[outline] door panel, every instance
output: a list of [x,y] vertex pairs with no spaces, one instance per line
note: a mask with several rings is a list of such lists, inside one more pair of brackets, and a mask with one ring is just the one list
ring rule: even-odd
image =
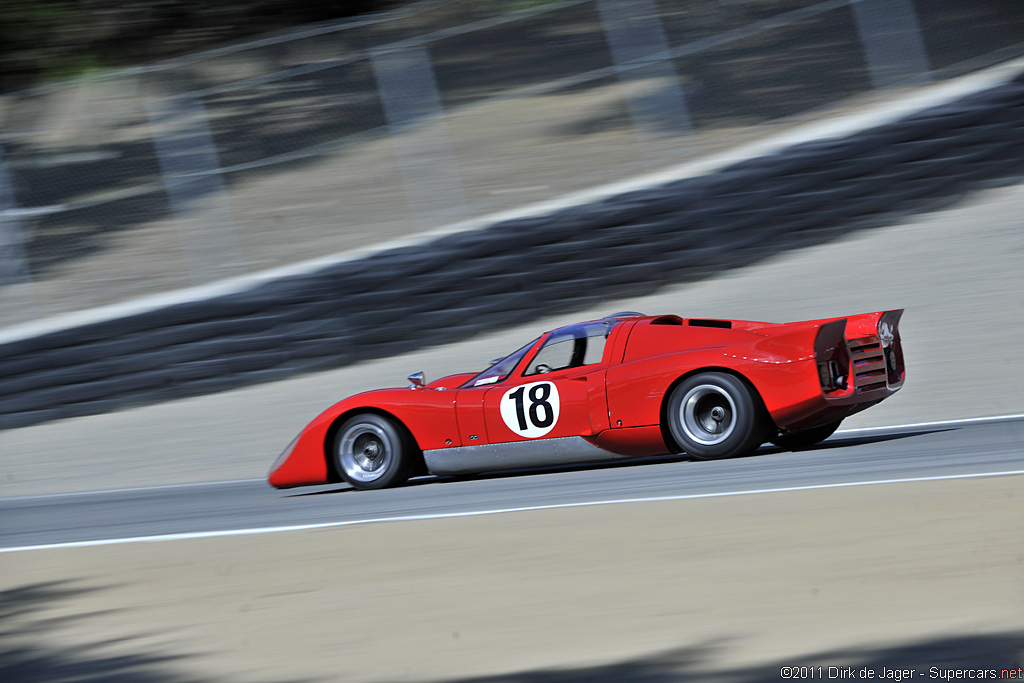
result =
[[575,368],[567,371],[520,378],[504,386],[488,388],[484,401],[484,420],[491,443],[593,434],[590,416],[587,373]]
[[610,428],[608,405],[606,393],[606,371],[602,370],[587,374],[588,406],[591,428],[591,434],[595,434]]

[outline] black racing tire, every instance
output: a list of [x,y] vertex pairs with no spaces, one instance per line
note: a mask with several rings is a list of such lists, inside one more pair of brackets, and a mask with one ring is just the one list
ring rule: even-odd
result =
[[669,396],[666,417],[670,434],[680,448],[694,458],[705,460],[730,458],[747,454],[757,449],[766,439],[768,421],[759,396],[740,378],[720,372],[705,372],[687,378],[674,388]]
[[842,419],[816,427],[778,436],[771,439],[771,443],[785,450],[797,450],[809,448],[823,441],[833,434],[841,424]]
[[331,455],[336,472],[354,488],[368,490],[386,488],[401,485],[411,476],[415,466],[415,445],[403,427],[390,418],[374,413],[360,413],[347,419],[338,430]]

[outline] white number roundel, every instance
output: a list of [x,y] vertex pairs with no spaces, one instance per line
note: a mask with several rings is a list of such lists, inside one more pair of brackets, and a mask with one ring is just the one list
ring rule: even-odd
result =
[[505,392],[500,403],[500,412],[505,423],[514,433],[527,438],[535,438],[543,436],[552,430],[557,422],[559,414],[559,398],[556,386],[551,382],[536,382],[515,387]]

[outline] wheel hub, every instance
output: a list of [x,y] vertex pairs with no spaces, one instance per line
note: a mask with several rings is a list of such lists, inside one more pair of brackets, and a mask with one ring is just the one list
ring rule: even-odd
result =
[[363,470],[367,472],[372,472],[380,468],[383,463],[383,450],[381,442],[374,437],[369,435],[365,435],[357,439],[356,448],[362,447],[355,454],[355,460],[358,466]]
[[692,388],[685,395],[679,409],[682,427],[688,437],[699,444],[710,445],[718,444],[728,438],[734,430],[736,409],[732,398],[717,386],[706,384]]
[[347,432],[341,440],[339,457],[341,466],[350,478],[362,481],[372,481],[379,477],[386,469],[389,461],[389,448],[386,442],[386,437],[380,429],[374,425],[365,424],[357,426]]

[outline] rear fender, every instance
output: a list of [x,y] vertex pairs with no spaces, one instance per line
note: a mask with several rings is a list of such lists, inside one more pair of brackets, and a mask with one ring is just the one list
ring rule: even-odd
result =
[[847,318],[834,318],[790,324],[760,331],[768,336],[755,342],[725,350],[733,358],[733,367],[740,371],[757,390],[775,426],[782,428],[820,409],[825,389],[820,371],[822,367],[844,383],[849,375],[849,353],[845,337]]
[[[781,363],[757,362],[750,359],[755,353],[750,348],[731,347],[686,351],[637,361],[609,368],[606,374],[607,397],[611,429],[653,426],[664,424],[666,398],[679,382],[698,372],[724,372],[735,376],[750,384],[766,405],[773,395],[803,375],[814,375],[804,367],[806,363]],[[756,353],[766,360],[781,360],[780,356]]]
[[674,380],[663,393],[660,408],[659,424],[662,440],[671,452],[681,452],[682,448],[676,443],[668,424],[668,409],[672,393],[678,385],[694,375],[705,373],[718,373],[730,375],[738,379],[750,388],[754,396],[755,403],[759,404],[761,408],[765,408],[764,400],[758,387],[742,372],[736,368],[717,365],[708,365],[692,369]]

